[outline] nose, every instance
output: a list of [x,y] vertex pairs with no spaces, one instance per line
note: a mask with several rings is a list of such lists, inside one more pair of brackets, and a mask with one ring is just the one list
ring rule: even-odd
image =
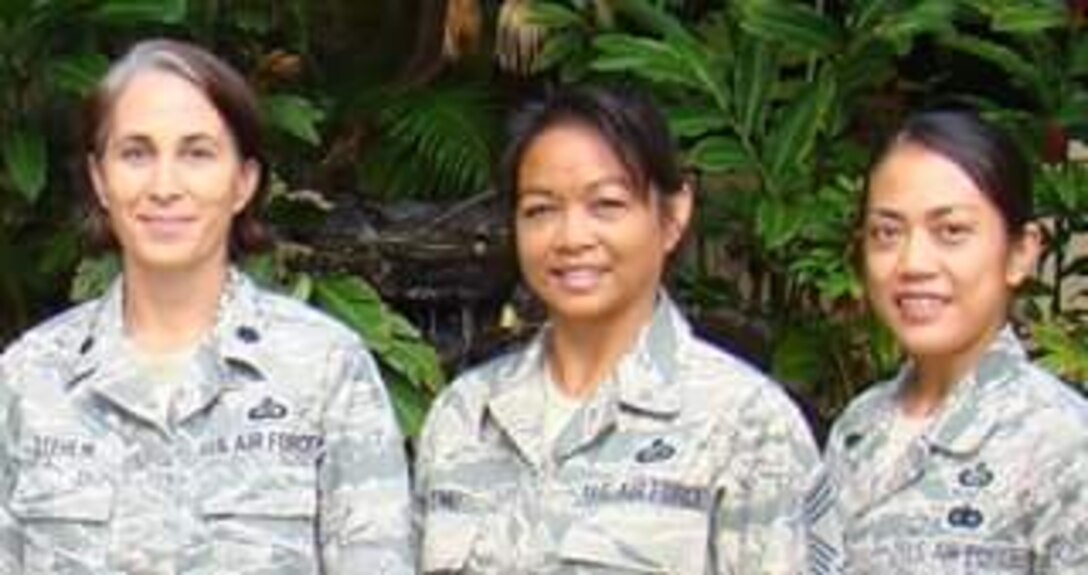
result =
[[907,239],[902,245],[898,260],[898,269],[900,274],[906,277],[913,277],[926,276],[934,272],[936,265],[934,247],[926,234],[916,230],[911,230]]
[[592,245],[595,237],[592,226],[592,220],[583,208],[576,207],[569,207],[562,213],[555,238],[557,248],[562,251],[573,252],[579,251]]
[[180,196],[182,192],[181,181],[177,173],[177,164],[167,157],[163,157],[156,161],[147,189],[148,197],[154,201],[164,203],[168,202]]

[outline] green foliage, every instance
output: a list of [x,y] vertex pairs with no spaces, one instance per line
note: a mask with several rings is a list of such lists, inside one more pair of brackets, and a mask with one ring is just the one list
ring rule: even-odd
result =
[[467,84],[442,84],[419,89],[396,89],[378,93],[368,101],[367,108],[374,110],[374,124],[382,135],[369,150],[360,168],[365,180],[379,189],[384,197],[447,198],[465,197],[483,190],[489,182],[492,164],[497,156],[498,122],[493,97],[483,85]]
[[[1088,63],[1085,35],[1073,36],[1074,23],[1060,3],[1042,1],[1017,3],[982,0],[860,1],[829,10],[819,3],[790,0],[742,0],[711,10],[695,22],[683,22],[669,8],[644,0],[615,1],[616,18],[607,23],[574,3],[552,0],[537,9],[553,40],[589,48],[550,53],[541,63],[567,78],[572,70],[638,79],[657,94],[682,145],[684,161],[701,175],[701,209],[697,230],[700,258],[723,251],[733,258],[723,270],[712,261],[696,261],[698,283],[730,288],[733,297],[717,298],[711,307],[728,308],[730,317],[747,317],[770,325],[771,369],[830,415],[863,383],[890,372],[897,358],[889,336],[864,316],[860,286],[851,262],[854,218],[870,141],[859,139],[859,133],[878,133],[897,118],[873,114],[883,102],[915,96],[901,90],[932,90],[937,98],[942,85],[914,86],[901,75],[900,59],[910,57],[921,39],[936,40],[938,48],[997,66],[1037,104],[1031,111],[993,105],[993,111],[1022,120],[1038,113],[1066,129],[1088,118],[1083,79]],[[1053,245],[1062,246],[1082,229],[1083,206],[1066,202],[1049,213],[1058,214]],[[1056,172],[1044,179],[1044,187],[1060,187],[1065,197],[1088,193],[1065,169],[1061,186]],[[1057,263],[1058,277],[1082,277],[1088,262]],[[981,85],[975,101],[994,101]],[[739,268],[744,277],[732,281],[714,274],[736,274]],[[1061,288],[1052,288],[1049,303],[1060,299]],[[707,292],[688,285],[689,295]],[[953,73],[939,69],[937,79]]]

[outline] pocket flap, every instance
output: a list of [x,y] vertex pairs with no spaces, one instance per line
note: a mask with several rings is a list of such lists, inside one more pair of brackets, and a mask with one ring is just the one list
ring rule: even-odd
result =
[[242,474],[233,481],[205,484],[201,498],[201,512],[207,517],[248,516],[278,518],[314,518],[317,513],[317,490],[314,471],[308,468],[290,469],[267,468],[259,472]]
[[425,522],[422,545],[422,569],[423,573],[451,571],[457,572],[465,568],[475,542],[479,529],[479,518],[472,515],[453,512],[436,512],[427,515]]
[[11,512],[24,520],[54,520],[104,522],[110,519],[114,490],[110,482],[99,474],[80,465],[66,468],[54,466],[34,467],[19,470],[10,502]]
[[560,542],[559,553],[562,558],[571,562],[601,565],[638,573],[661,573],[703,575],[705,569],[708,541],[708,519],[704,515],[689,511],[629,508],[603,510],[573,523],[564,534]]

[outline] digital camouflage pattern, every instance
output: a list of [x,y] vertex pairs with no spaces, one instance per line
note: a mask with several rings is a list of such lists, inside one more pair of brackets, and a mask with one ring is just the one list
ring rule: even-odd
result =
[[27,333],[0,358],[0,573],[79,575],[123,573],[271,575],[413,573],[409,491],[402,441],[374,361],[352,332],[300,303],[256,288],[240,274],[232,272],[215,329],[196,351],[170,418],[161,417],[132,357],[124,354],[120,281],[102,299],[79,306]]
[[510,574],[641,573],[761,575],[838,572],[840,533],[832,507],[833,493],[822,472],[817,449],[797,409],[777,386],[752,368],[697,339],[676,308],[663,296],[649,326],[598,392],[574,414],[550,450],[543,441],[546,330],[521,351],[497,359],[464,375],[440,396],[427,420],[419,448],[415,500],[423,572]]
[[974,372],[958,383],[942,409],[901,459],[886,467],[876,466],[897,408],[898,389],[912,376],[908,365],[895,379],[877,386],[856,400],[834,426],[827,453],[828,468],[841,487],[841,506],[845,523],[848,573],[870,575],[1071,575],[1088,573],[1088,404],[1066,385],[1031,364],[1012,331],[1006,327],[982,358]]

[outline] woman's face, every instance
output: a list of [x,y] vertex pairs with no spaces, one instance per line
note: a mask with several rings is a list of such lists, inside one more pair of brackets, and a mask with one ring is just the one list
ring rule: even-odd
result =
[[90,175],[99,202],[107,212],[128,269],[134,266],[151,271],[192,271],[208,266],[227,266],[232,218],[244,208],[256,190],[260,170],[255,162],[240,159],[229,127],[204,93],[184,79],[163,71],[144,71],[133,77],[119,94],[106,130],[106,137],[98,156],[90,158]]
[[[527,283],[546,305],[553,320],[564,322],[607,321],[624,316],[651,312],[667,256],[680,239],[691,208],[690,192],[683,190],[665,204],[637,194],[622,163],[609,146],[592,128],[574,123],[556,125],[543,131],[529,144],[518,169],[515,227],[520,265]],[[664,206],[670,206],[667,214],[661,213]]]
[[1038,247],[1038,231],[1031,225],[1021,238],[1009,238],[1002,214],[964,171],[946,157],[910,142],[897,145],[876,169],[871,178],[863,232],[864,276],[868,296],[877,314],[891,328],[906,351],[917,359],[938,358],[954,360],[979,355],[1006,320],[1006,311],[1013,289],[1031,272]]

